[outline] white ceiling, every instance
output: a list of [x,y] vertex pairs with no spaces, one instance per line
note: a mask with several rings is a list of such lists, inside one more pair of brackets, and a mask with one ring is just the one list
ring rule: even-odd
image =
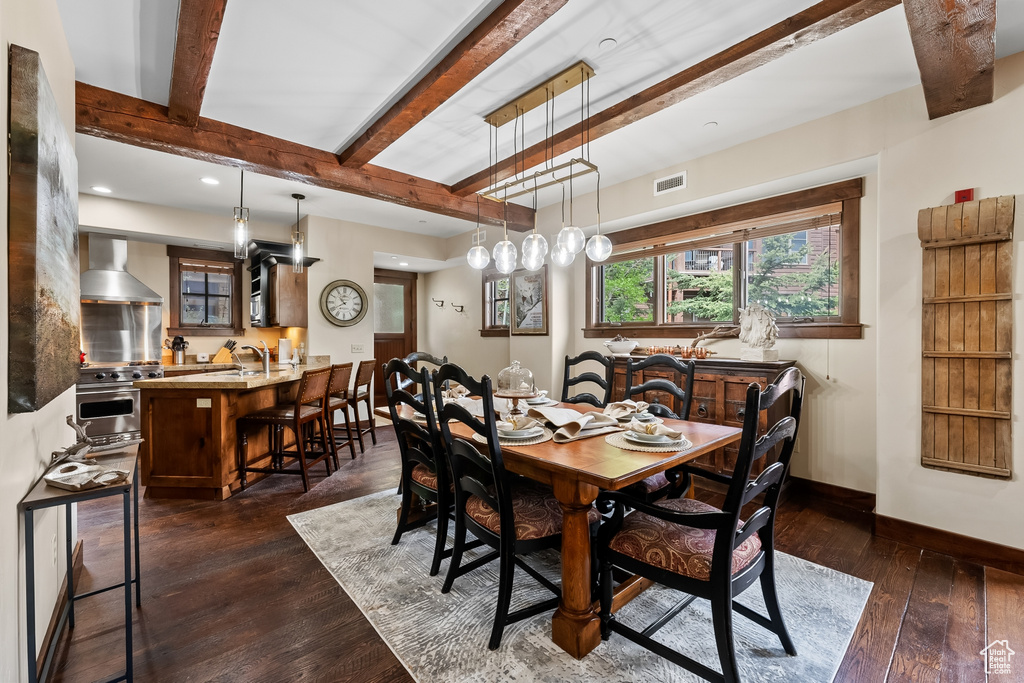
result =
[[[238,0],[228,3],[201,115],[324,149],[342,149],[492,10],[500,0],[376,0],[372,2]],[[596,68],[590,88],[592,114],[813,4],[813,0],[776,0],[772,2],[680,0],[597,0],[571,2],[372,162],[449,184],[487,166],[488,128],[481,117],[512,97],[582,58]],[[707,154],[887,95],[920,82],[903,11],[899,6],[591,143],[591,159],[600,165],[605,186]],[[58,0],[79,80],[163,104],[167,101],[177,10],[176,0]],[[109,185],[117,198],[217,213],[236,205],[238,170],[81,136],[77,138],[81,189],[90,194],[92,185]],[[287,224],[294,220],[293,191],[308,195],[302,212],[445,237],[472,229],[471,223],[333,191],[248,173],[245,198],[255,220]],[[1003,56],[1024,50],[1024,2],[999,0],[996,55]],[[555,101],[558,128],[579,120],[578,88]],[[526,118],[526,144],[533,144],[544,137],[543,107]],[[511,151],[511,124],[499,130],[503,157]],[[197,182],[201,176],[218,176],[222,184],[213,188]],[[560,199],[555,189],[541,195],[541,206]],[[618,42],[612,49],[599,49],[600,40],[611,37]],[[576,191],[593,188],[591,176]]]

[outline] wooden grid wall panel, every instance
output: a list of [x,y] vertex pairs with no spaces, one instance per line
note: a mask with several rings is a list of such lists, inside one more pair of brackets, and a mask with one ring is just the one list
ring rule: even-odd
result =
[[998,478],[1012,477],[1011,435],[1012,415],[1012,236],[1014,199],[1013,195],[921,210],[917,226],[923,249],[922,390],[922,466]]

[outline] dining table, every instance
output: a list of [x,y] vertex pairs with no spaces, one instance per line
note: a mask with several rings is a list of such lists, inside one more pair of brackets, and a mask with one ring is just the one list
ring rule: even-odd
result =
[[[717,449],[740,440],[742,432],[739,428],[693,421],[663,418],[664,426],[681,432],[691,446],[685,450],[674,452],[647,452],[624,449],[611,444],[601,435],[560,443],[550,440],[532,445],[520,445],[504,440],[501,449],[506,470],[550,486],[563,512],[561,555],[561,600],[552,618],[552,641],[576,659],[581,659],[601,642],[598,607],[591,595],[592,578],[589,512],[601,490],[620,490],[673,467],[689,462]],[[638,576],[619,583],[612,607],[617,610],[648,587],[650,582]],[[451,423],[451,432],[483,448],[471,438],[471,430],[463,424]],[[558,403],[556,407],[573,409],[582,413],[602,410],[585,404]],[[401,417],[416,417],[411,408],[403,405]],[[379,408],[374,413],[390,419],[387,407]]]

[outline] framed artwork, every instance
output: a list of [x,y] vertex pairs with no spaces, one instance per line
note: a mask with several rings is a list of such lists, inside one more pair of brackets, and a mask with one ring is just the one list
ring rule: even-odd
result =
[[36,411],[77,383],[79,373],[80,329],[80,282],[77,189],[77,159],[37,52],[11,44],[9,92],[10,114],[9,128],[10,152],[8,257],[9,320],[8,413],[23,413]]
[[549,334],[547,276],[547,265],[537,271],[517,270],[510,277],[512,305],[511,335],[545,335]]

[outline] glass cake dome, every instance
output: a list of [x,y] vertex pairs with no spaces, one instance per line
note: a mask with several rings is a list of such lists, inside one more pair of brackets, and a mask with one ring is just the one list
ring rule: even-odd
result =
[[533,373],[528,369],[522,366],[518,360],[513,360],[511,365],[501,370],[498,374],[497,379],[496,394],[506,397],[533,397],[537,394]]

